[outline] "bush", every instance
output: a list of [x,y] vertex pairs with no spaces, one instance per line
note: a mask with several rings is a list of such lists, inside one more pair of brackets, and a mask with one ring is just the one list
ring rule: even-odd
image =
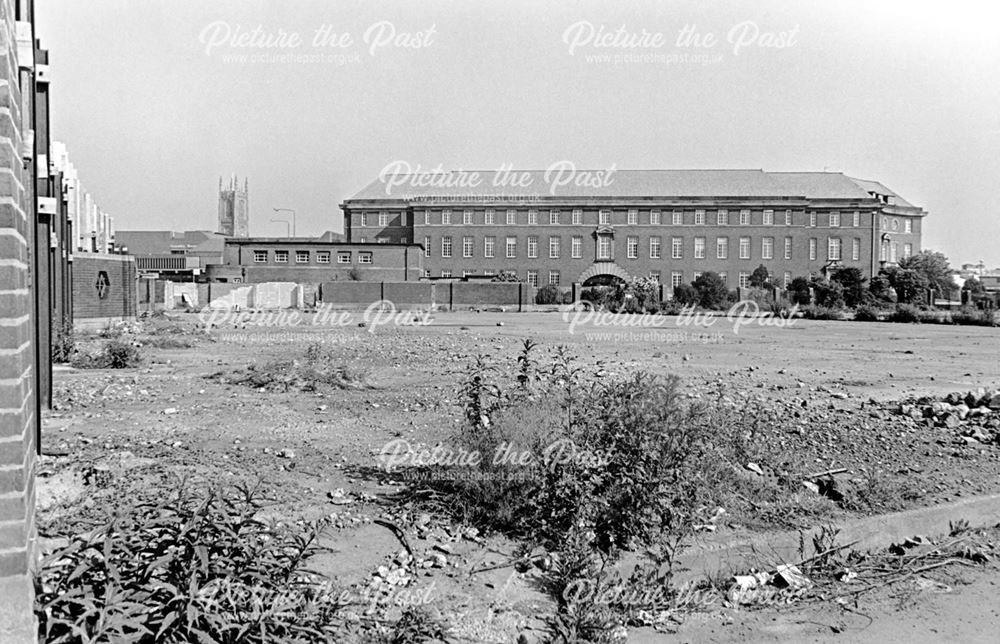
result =
[[338,640],[338,596],[325,578],[306,569],[310,558],[322,550],[316,543],[325,523],[310,523],[294,526],[267,525],[254,516],[261,506],[254,490],[196,492],[184,485],[178,491],[157,490],[153,498],[143,499],[91,532],[72,536],[68,545],[44,558],[36,583],[36,613],[43,642],[112,641],[182,643],[201,641],[254,644],[268,642],[321,642]]
[[683,306],[686,305],[693,305],[698,303],[699,299],[698,291],[691,284],[681,284],[673,288],[674,300],[675,301]]
[[595,286],[582,289],[580,297],[581,301],[589,302],[596,310],[607,306],[613,287],[607,286]]
[[844,316],[843,310],[839,308],[834,308],[817,305],[809,305],[802,308],[801,310],[805,318],[815,320],[842,320]]
[[73,355],[76,351],[76,339],[74,326],[71,320],[65,320],[55,329],[51,343],[51,358],[53,363],[66,363],[70,362]]
[[871,306],[864,305],[860,305],[855,308],[854,319],[856,321],[866,321],[870,322],[879,320],[879,311]]
[[790,283],[788,287],[788,295],[793,304],[806,305],[811,304],[810,291],[811,285],[809,279],[805,277],[796,277]]
[[957,311],[953,312],[951,317],[954,324],[964,325],[985,326],[998,326],[993,311],[977,309],[973,307],[963,307]]
[[538,288],[536,294],[536,304],[543,305],[552,305],[561,303],[562,296],[559,287],[553,284],[547,284]]
[[826,280],[813,280],[812,284],[815,300],[815,304],[821,307],[836,309],[840,309],[845,306],[844,287],[838,282]]
[[843,296],[846,306],[851,307],[855,307],[863,302],[866,292],[865,285],[866,279],[860,269],[855,267],[842,267],[834,270],[831,274],[831,281],[840,284],[843,288]]
[[890,315],[889,320],[893,322],[908,323],[919,323],[921,313],[919,308],[910,304],[901,303],[897,305],[893,313]]
[[140,367],[144,361],[144,357],[139,346],[126,335],[102,342],[96,351],[88,352],[76,351],[71,360],[72,367],[86,369],[122,369]]
[[[329,388],[342,389],[360,389],[368,387],[366,371],[345,365],[342,358],[331,349],[320,344],[315,344],[308,347],[301,358],[270,361],[262,365],[251,364],[244,370],[222,379],[230,382],[268,391],[318,391]],[[212,377],[223,377],[220,372]]]
[[520,279],[515,271],[501,271],[491,279],[491,282],[520,282],[523,280]]
[[717,273],[709,271],[703,273],[692,283],[692,287],[696,290],[698,297],[698,304],[702,307],[708,309],[717,309],[725,307],[729,293],[725,283]]

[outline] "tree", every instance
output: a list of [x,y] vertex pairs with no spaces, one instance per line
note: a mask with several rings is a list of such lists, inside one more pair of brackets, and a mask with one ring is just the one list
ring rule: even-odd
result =
[[810,294],[810,289],[811,285],[809,279],[805,277],[796,277],[789,283],[788,290],[789,297],[794,304],[807,305],[811,303]]
[[982,294],[986,292],[985,286],[975,277],[971,277],[966,280],[962,287],[962,291],[968,291],[973,294]]
[[523,280],[520,279],[515,271],[501,271],[490,280],[493,282],[520,282]]
[[673,292],[675,301],[682,305],[697,304],[699,297],[697,290],[689,284],[681,284],[673,288]]
[[899,266],[886,268],[883,272],[891,287],[896,293],[898,302],[911,304],[922,303],[925,297],[925,292],[930,287],[930,283],[923,272],[910,268]]
[[845,290],[842,284],[835,281],[823,279],[817,279],[812,281],[812,286],[817,305],[830,308],[837,309],[843,308],[845,304]]
[[766,288],[770,286],[770,275],[768,270],[762,263],[750,274],[749,281],[751,287],[758,288]]
[[950,299],[957,288],[954,281],[954,270],[950,267],[947,256],[939,252],[926,250],[909,257],[903,258],[897,265],[902,269],[914,270],[919,273],[927,284],[927,288],[934,288],[936,296]]
[[536,295],[536,304],[545,305],[559,304],[563,298],[559,287],[553,284],[546,284],[537,289]]
[[896,299],[896,295],[892,288],[888,278],[884,272],[873,277],[870,282],[868,291],[871,297],[878,301],[882,302],[895,303]]
[[728,290],[725,283],[717,273],[709,271],[700,275],[697,279],[692,282],[692,287],[697,291],[698,301],[699,305],[705,308],[714,309],[723,307],[727,301],[728,297]]
[[834,270],[831,275],[830,280],[843,286],[843,298],[846,305],[853,308],[863,303],[865,292],[865,284],[866,280],[861,269],[854,267],[842,267]]

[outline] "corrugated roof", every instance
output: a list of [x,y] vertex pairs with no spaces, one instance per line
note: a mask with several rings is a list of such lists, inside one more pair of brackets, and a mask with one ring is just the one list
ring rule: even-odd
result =
[[[608,175],[607,171],[578,171],[574,174],[539,171],[512,171],[508,173],[493,171],[468,171],[434,172],[388,175],[378,178],[347,201],[395,198],[414,200],[444,198],[503,196],[528,198],[557,196],[578,198],[681,197],[729,197],[746,198],[769,197],[798,197],[816,199],[864,199],[869,197],[865,188],[841,173],[823,172],[769,172],[753,169],[732,169],[728,170],[617,170]],[[514,185],[504,178],[527,176],[527,180]]]

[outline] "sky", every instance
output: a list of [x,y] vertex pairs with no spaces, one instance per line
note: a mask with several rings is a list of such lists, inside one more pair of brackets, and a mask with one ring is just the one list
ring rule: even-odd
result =
[[950,2],[663,1],[253,0],[36,0],[36,35],[50,52],[52,136],[64,142],[86,188],[115,219],[116,229],[216,229],[218,178],[236,174],[250,179],[251,235],[283,236],[289,214],[272,208],[294,209],[298,236],[343,229],[339,204],[376,178],[386,166],[452,170],[545,169],[564,160],[581,169],[757,168],[772,171],[833,171],[880,181],[929,213],[924,225],[923,247],[945,252],[953,266],[981,261],[1000,267],[1000,42],[996,3]]

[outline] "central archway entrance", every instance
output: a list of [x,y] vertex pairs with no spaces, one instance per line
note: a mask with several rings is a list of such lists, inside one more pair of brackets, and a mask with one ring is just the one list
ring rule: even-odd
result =
[[582,272],[577,281],[579,283],[585,286],[595,286],[614,285],[630,281],[631,277],[628,272],[614,262],[596,262]]
[[584,288],[600,286],[618,286],[626,283],[626,280],[619,276],[608,274],[598,274],[587,279],[581,284]]

